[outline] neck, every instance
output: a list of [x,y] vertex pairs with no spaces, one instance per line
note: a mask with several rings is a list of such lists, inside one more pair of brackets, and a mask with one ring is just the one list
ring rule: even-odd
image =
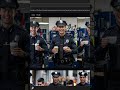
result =
[[62,37],[66,34],[64,33],[65,34],[60,34],[61,38]]
[[2,24],[4,28],[8,30],[13,24],[14,23],[8,24],[2,23],[4,24]]
[[86,82],[81,82],[82,85],[86,84],[84,83]]
[[37,35],[32,35],[30,36],[35,37]]

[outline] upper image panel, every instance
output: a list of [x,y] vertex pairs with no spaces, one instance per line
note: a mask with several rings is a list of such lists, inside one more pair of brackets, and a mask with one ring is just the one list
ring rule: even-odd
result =
[[90,17],[30,17],[30,42],[31,48],[30,46],[31,52],[31,57],[30,68],[33,69],[39,69],[43,68],[52,69],[76,69],[85,68],[83,62],[87,61],[90,54],[90,38],[89,40],[90,32],[90,28],[89,30],[90,22]]

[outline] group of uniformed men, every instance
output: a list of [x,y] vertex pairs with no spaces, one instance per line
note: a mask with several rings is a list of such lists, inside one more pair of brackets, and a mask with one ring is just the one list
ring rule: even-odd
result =
[[37,85],[39,86],[90,86],[90,84],[86,82],[86,81],[88,74],[87,72],[79,72],[80,79],[80,83],[79,83],[76,85],[74,85],[74,84],[73,80],[69,80],[64,83],[66,84],[61,84],[59,80],[60,75],[61,76],[60,72],[52,72],[52,74],[51,74],[53,78],[53,83],[48,84],[50,85],[45,85],[44,79],[43,78],[39,78],[37,81]]
[[76,48],[78,47],[77,46],[75,42],[73,37],[65,32],[67,31],[66,29],[66,25],[67,25],[66,21],[62,20],[60,20],[56,22],[57,29],[56,33],[57,33],[56,37],[53,37],[50,44],[50,48],[48,49],[46,41],[39,35],[37,33],[37,27],[39,27],[39,23],[34,21],[33,20],[30,24],[30,37],[31,35],[30,41],[32,42],[30,42],[32,47],[31,50],[32,63],[38,62],[41,67],[42,67],[42,63],[41,62],[45,60],[41,60],[43,56],[44,53],[44,57],[50,56],[49,55],[49,53],[52,57],[53,62],[54,61],[56,69],[57,68],[71,68],[75,59],[74,55],[78,53],[78,50],[77,49],[81,47]]
[[[33,48],[35,48],[34,53],[36,55],[33,55],[32,53],[31,58],[32,58],[36,60],[35,62],[39,61],[39,58],[36,56],[39,56],[43,54],[40,52],[45,52],[45,54],[48,54],[48,48],[46,43],[43,38],[40,37],[35,34],[36,33],[34,23],[30,25],[31,38],[29,37],[29,33],[18,26],[14,24],[14,19],[16,12],[16,11],[19,6],[17,0],[1,0],[0,3],[1,27],[0,25],[0,67],[1,71],[0,72],[0,84],[1,86],[8,85],[5,87],[0,87],[1,88],[5,90],[8,90],[8,88],[14,90],[24,90],[25,79],[23,72],[25,72],[26,68],[25,66],[28,65],[25,63],[29,61],[29,41],[31,41],[31,44],[35,44],[36,47]],[[120,54],[119,56],[120,50],[120,0],[112,0],[111,3],[112,8],[113,6],[114,14],[116,19],[116,23],[118,23],[113,27],[112,27],[108,30],[106,30],[106,31],[102,38],[100,47],[96,50],[95,57],[96,55],[96,60],[104,59],[107,52],[109,52],[110,59],[109,62],[110,71],[120,71]],[[71,66],[71,63],[74,61],[73,56],[72,54],[76,54],[77,52],[76,45],[71,36],[67,35],[66,32],[66,27],[64,27],[68,24],[64,21],[62,20],[58,20],[56,24],[58,28],[58,35],[54,38],[53,39],[50,45],[50,53],[54,54],[53,60],[57,63],[57,66],[65,64],[64,66]],[[110,37],[114,38],[115,43],[108,41],[112,38]],[[40,38],[39,39],[39,40],[36,39]],[[34,63],[34,62],[35,61],[31,62]],[[5,83],[7,82],[8,84]]]

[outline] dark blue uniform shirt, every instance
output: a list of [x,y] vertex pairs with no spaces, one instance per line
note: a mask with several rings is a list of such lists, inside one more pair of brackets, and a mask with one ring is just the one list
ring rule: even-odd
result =
[[[44,61],[42,61],[45,56],[48,55],[48,49],[47,44],[43,38],[41,36],[37,35],[34,37],[31,36],[30,38],[30,42],[31,48],[30,46],[31,52],[31,62],[32,64],[36,64],[37,66],[37,64],[41,65],[43,62]],[[39,46],[45,50],[43,51],[39,51],[35,50],[35,44],[36,44],[39,39]],[[41,63],[41,64],[40,64],[40,63]]]
[[[58,52],[59,53],[55,54],[54,60],[55,62],[61,64],[59,63],[66,64],[73,63],[74,59],[73,54],[77,54],[77,47],[73,39],[70,35],[66,34],[62,37],[59,36],[61,35],[56,35],[58,36],[54,37],[50,45],[50,53],[53,54],[52,52],[52,48],[53,50],[54,46],[58,46]],[[67,46],[73,51],[69,53],[64,52],[63,48],[65,46]]]
[[[30,43],[29,37],[29,33],[23,29],[16,25],[12,25],[11,28],[10,28],[7,30],[3,27],[1,25],[0,30],[0,79],[3,80],[18,81],[25,81],[26,65],[25,63],[29,61],[29,51],[30,53],[29,46],[29,41]],[[10,42],[14,41],[16,34],[19,38],[18,39],[18,47],[22,49],[22,50],[26,52],[27,53],[23,56],[25,57],[14,56],[11,54],[10,49]]]

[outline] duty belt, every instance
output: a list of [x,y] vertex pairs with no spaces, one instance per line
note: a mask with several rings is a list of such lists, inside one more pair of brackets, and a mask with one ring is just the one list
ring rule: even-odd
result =
[[60,63],[63,64],[68,64],[73,61],[70,60],[70,58],[63,58],[65,59],[60,59]]

